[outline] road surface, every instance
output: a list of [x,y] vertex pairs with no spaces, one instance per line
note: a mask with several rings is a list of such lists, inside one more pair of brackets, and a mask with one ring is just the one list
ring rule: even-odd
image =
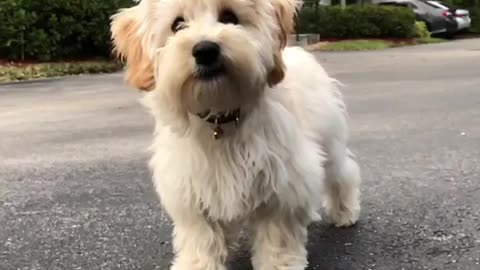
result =
[[[310,227],[309,255],[310,269],[338,270],[411,270],[425,269],[480,270],[480,39],[373,52],[341,53],[319,53],[318,58],[330,73],[345,84],[344,92],[350,113],[351,147],[358,157],[363,171],[363,211],[360,222],[354,228],[340,229],[319,225]],[[73,77],[42,82],[0,85],[0,270],[75,270],[140,270],[167,269],[171,259],[170,242],[170,228],[167,217],[161,212],[146,165],[148,156],[146,150],[151,138],[153,120],[137,102],[139,94],[124,87],[120,74]],[[231,270],[249,270],[248,252],[240,250],[231,263]]]

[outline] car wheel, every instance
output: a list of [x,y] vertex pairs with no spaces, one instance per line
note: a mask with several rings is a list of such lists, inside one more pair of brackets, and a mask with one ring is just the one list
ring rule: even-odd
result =
[[445,38],[450,40],[455,38],[455,33],[453,32],[446,32],[444,35]]

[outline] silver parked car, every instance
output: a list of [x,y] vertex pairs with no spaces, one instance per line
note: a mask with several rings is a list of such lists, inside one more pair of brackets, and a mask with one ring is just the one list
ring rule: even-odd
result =
[[429,31],[433,34],[443,35],[450,38],[454,36],[458,31],[458,24],[452,12],[448,10],[443,10],[431,4],[424,0],[375,0],[374,3],[384,6],[393,6],[404,7],[412,9],[415,14],[416,20],[425,22]]
[[470,15],[468,10],[462,9],[458,9],[446,3],[439,1],[433,1],[427,0],[428,3],[442,10],[451,12],[454,15],[457,22],[458,28],[459,31],[468,29],[471,25],[471,20]]

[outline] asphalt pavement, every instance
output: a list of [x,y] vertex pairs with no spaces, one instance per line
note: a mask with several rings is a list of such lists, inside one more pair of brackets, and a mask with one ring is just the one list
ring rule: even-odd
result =
[[[480,38],[437,44],[370,52],[317,53],[318,59],[332,75],[346,84],[343,90],[350,114],[351,147],[358,157],[363,173],[363,211],[359,223],[352,228],[338,229],[323,225],[314,225],[310,227],[309,254],[310,269],[333,270],[420,270],[480,270]],[[170,227],[167,217],[161,211],[146,164],[148,158],[147,149],[152,137],[153,120],[138,102],[140,94],[124,86],[121,74],[73,77],[28,83],[0,85],[0,270],[167,270],[171,260]],[[236,253],[230,264],[230,270],[250,270],[248,251],[244,248]]]

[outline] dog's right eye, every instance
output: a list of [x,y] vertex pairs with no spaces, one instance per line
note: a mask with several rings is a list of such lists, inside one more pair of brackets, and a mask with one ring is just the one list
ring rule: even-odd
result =
[[186,28],[186,24],[184,18],[182,17],[177,17],[174,21],[171,27],[172,32],[176,33],[177,32],[185,28]]
[[226,9],[222,11],[219,16],[219,22],[223,23],[224,24],[233,24],[235,25],[239,23],[239,20],[237,16],[233,11],[229,9]]

